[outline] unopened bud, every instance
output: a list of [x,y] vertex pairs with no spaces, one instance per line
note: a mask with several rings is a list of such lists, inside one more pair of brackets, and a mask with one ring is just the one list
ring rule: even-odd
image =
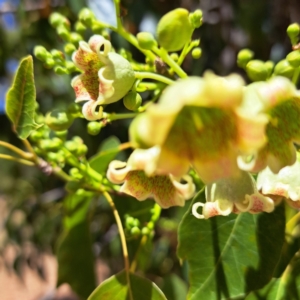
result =
[[137,38],[139,45],[142,49],[150,50],[154,47],[157,46],[157,43],[154,37],[151,33],[147,32],[141,32],[137,34]]
[[35,46],[34,51],[34,53],[35,57],[43,62],[45,62],[47,58],[51,58],[51,54],[42,46]]
[[74,44],[76,46],[78,46],[79,42],[83,40],[83,37],[79,34],[75,32],[71,32],[70,37],[70,42]]
[[239,67],[245,68],[248,62],[252,59],[254,55],[253,51],[252,51],[248,49],[244,49],[240,51],[239,52],[237,56],[237,63]]
[[54,72],[59,75],[64,75],[69,74],[69,72],[67,68],[59,66],[55,66],[54,68]]
[[90,135],[97,135],[99,134],[102,127],[102,124],[96,121],[93,121],[89,122],[87,126],[87,130]]
[[125,107],[129,110],[135,111],[136,110],[139,108],[142,102],[142,98],[139,93],[138,93],[134,91],[131,91],[124,97],[123,102]]
[[68,41],[70,40],[70,32],[65,26],[61,25],[60,24],[57,28],[57,33],[63,40]]
[[296,68],[300,66],[300,50],[296,50],[291,52],[287,55],[287,57],[286,58],[288,62],[292,67]]
[[66,53],[66,54],[71,56],[76,49],[75,45],[74,45],[71,43],[67,43],[66,45],[65,43],[64,50]]
[[263,81],[267,79],[268,75],[268,71],[266,67],[264,62],[259,60],[251,60],[246,66],[246,71],[249,78],[253,81]]
[[292,78],[292,77],[294,73],[294,69],[289,63],[286,59],[279,61],[276,65],[274,69],[274,74],[276,75],[280,75],[288,78]]
[[55,28],[56,28],[61,25],[66,27],[69,28],[70,28],[70,23],[68,19],[60,13],[55,12],[50,15],[49,20],[50,24]]
[[192,34],[194,29],[190,22],[189,17],[189,12],[185,9],[179,8],[171,11],[162,17],[159,22],[157,26],[157,36],[159,44],[168,51],[177,51],[182,49],[186,43],[188,43],[191,39]]
[[195,59],[199,59],[201,57],[202,53],[202,49],[198,47],[196,49],[195,47],[192,51],[192,57]]
[[80,34],[81,34],[81,35],[85,33],[86,29],[86,27],[82,22],[78,21],[75,23],[75,31]]
[[290,25],[289,25],[287,29],[287,33],[291,41],[291,44],[294,45],[298,43],[298,38],[300,31],[300,27],[298,23],[294,23]]
[[189,19],[191,24],[194,28],[198,28],[202,25],[203,21],[203,14],[201,10],[199,9],[196,10],[192,13],[189,14]]
[[80,21],[86,26],[91,27],[95,19],[95,15],[94,14],[91,10],[87,8],[83,8],[79,13],[79,15],[78,16]]
[[61,111],[55,110],[47,114],[45,121],[49,128],[55,131],[62,131],[67,129],[72,125],[73,121],[73,117],[68,113],[64,111]]

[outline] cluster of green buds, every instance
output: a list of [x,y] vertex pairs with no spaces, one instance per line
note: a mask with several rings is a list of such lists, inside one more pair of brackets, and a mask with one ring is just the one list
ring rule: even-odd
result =
[[237,64],[245,70],[250,80],[255,81],[264,81],[274,76],[283,76],[293,80],[296,83],[299,74],[300,60],[300,52],[298,44],[299,40],[299,36],[300,28],[299,24],[295,23],[290,25],[287,29],[287,33],[290,39],[292,46],[292,51],[285,57],[287,58],[281,60],[276,64],[270,60],[265,62],[257,59],[253,59],[254,55],[252,51],[248,49],[244,49],[239,52],[237,56]]

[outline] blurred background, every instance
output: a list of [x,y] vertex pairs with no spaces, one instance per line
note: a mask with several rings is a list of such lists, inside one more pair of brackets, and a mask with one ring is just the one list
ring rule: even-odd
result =
[[[53,255],[62,224],[62,200],[65,195],[64,183],[52,176],[46,176],[37,169],[2,160],[0,166],[0,300],[29,299],[78,299],[66,284],[56,290],[56,281],[57,263]],[[244,71],[236,66],[236,55],[241,48],[249,48],[255,52],[255,59],[281,61],[292,48],[285,32],[289,23],[300,22],[300,1],[294,0],[122,0],[123,21],[127,30],[134,34],[143,31],[155,32],[156,25],[161,16],[174,8],[181,7],[193,11],[199,8],[203,11],[204,25],[194,32],[194,38],[201,39],[202,57],[196,61],[189,55],[182,66],[190,75],[202,75],[204,70],[211,69],[219,75],[226,75],[232,72],[237,72],[244,76]],[[0,0],[0,139],[22,147],[21,143],[12,132],[10,123],[5,115],[5,95],[21,58],[32,53],[35,45],[42,45],[48,49],[63,49],[63,43],[48,22],[49,15],[55,11],[61,12],[74,24],[81,7],[89,6],[99,19],[111,24],[116,24],[112,0]],[[153,243],[149,243],[144,254],[144,260],[141,264],[143,272],[163,289],[169,300],[180,300],[185,298],[187,287],[186,278],[187,266],[181,267],[176,255],[176,228],[188,204],[185,208],[165,210],[155,229],[156,233]],[[96,269],[99,282],[122,269],[123,261],[121,255],[118,233],[113,217],[108,206],[99,199],[91,226],[94,254],[97,259]],[[70,75],[59,76],[51,70],[45,69],[39,61],[34,60],[37,99],[41,112],[45,113],[55,108],[65,107],[74,101],[74,94],[70,84]],[[92,156],[107,137],[114,135],[122,142],[127,142],[127,121],[118,121],[104,128],[98,136],[94,137],[89,136],[86,131],[86,121],[77,119],[70,129],[70,134],[81,136],[89,148],[88,156]],[[111,38],[116,49],[123,48],[131,50],[135,59],[143,63],[144,56],[116,34],[112,34]],[[137,203],[134,199],[116,199],[119,210],[126,213],[125,206],[133,209]],[[111,111],[123,110],[121,101],[109,107]],[[7,153],[6,149],[0,147],[0,153]]]

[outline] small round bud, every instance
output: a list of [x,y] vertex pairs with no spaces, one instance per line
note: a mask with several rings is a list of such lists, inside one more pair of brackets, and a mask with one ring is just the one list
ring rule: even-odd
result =
[[64,53],[56,49],[52,49],[50,52],[53,58],[58,60],[60,61],[64,61],[65,59]]
[[192,50],[192,57],[195,59],[199,59],[201,57],[202,53],[202,49],[199,47],[195,48]]
[[100,132],[102,125],[101,123],[94,121],[87,123],[87,130],[90,135],[98,135]]
[[96,19],[94,14],[91,10],[87,8],[82,8],[78,15],[79,20],[86,26],[91,27],[93,23],[94,20]]
[[70,37],[70,43],[71,41],[74,45],[78,46],[79,42],[83,40],[83,37],[79,34],[75,32],[71,32]]
[[34,142],[38,142],[39,140],[43,138],[43,132],[41,131],[36,131],[32,132],[30,136],[30,140]]
[[55,131],[55,136],[62,140],[63,141],[66,139],[68,132],[67,130],[62,130],[64,131]]
[[259,60],[251,60],[246,66],[246,71],[249,78],[253,81],[262,81],[266,80],[268,75],[268,71],[266,67],[264,62]]
[[55,12],[51,14],[49,18],[49,21],[52,27],[56,28],[61,25],[62,25],[68,28],[70,27],[70,23],[68,19],[60,13]]
[[35,46],[34,50],[34,54],[36,58],[43,62],[47,61],[46,60],[46,59],[51,58],[51,54],[42,46]]
[[148,32],[141,32],[137,34],[137,38],[139,45],[142,49],[150,50],[154,47],[157,46],[157,42],[152,34]]
[[190,22],[194,28],[198,28],[202,25],[203,21],[203,14],[201,10],[199,9],[196,10],[192,13],[189,14],[189,18]]
[[239,52],[237,56],[237,63],[239,67],[245,68],[248,62],[252,59],[254,55],[253,51],[252,51],[248,49],[244,49],[240,51]]
[[150,233],[150,232],[149,228],[145,227],[143,227],[141,231],[141,234],[144,235],[149,235]]
[[126,228],[130,230],[134,225],[133,226],[134,220],[134,218],[129,216],[125,219],[125,224]]
[[287,57],[286,58],[288,62],[292,67],[296,68],[300,66],[300,50],[296,50],[291,52],[287,55]]
[[65,51],[67,55],[72,55],[75,50],[76,52],[76,48],[75,45],[74,45],[71,43],[67,43],[66,45],[65,43],[64,50]]
[[138,227],[140,226],[140,221],[138,219],[134,218],[133,223],[132,222],[133,226]]
[[44,67],[50,69],[54,67],[55,66],[55,62],[53,58],[51,57],[50,57],[46,59],[44,63]]
[[56,151],[62,146],[62,142],[61,140],[57,138],[50,139],[52,140],[46,139],[40,140],[39,145],[40,148],[47,151]]
[[73,118],[70,114],[65,111],[54,110],[46,115],[46,117],[45,121],[49,128],[55,131],[60,131],[68,129],[71,126],[73,122]]
[[175,62],[177,62],[179,58],[178,54],[176,53],[171,53],[170,56]]
[[103,24],[99,22],[95,21],[94,21],[91,28],[93,32],[93,33],[102,35],[103,28]]
[[177,51],[182,49],[186,43],[190,41],[193,31],[193,27],[189,20],[189,12],[185,9],[179,8],[171,11],[163,16],[158,23],[157,28],[157,36],[159,44],[168,51]]
[[274,69],[274,74],[276,75],[280,75],[288,78],[292,78],[292,77],[294,73],[294,69],[289,63],[286,59],[279,61],[276,65]]
[[86,27],[82,22],[78,21],[75,23],[75,31],[81,35],[84,34],[87,28]]
[[63,40],[68,41],[70,40],[70,32],[65,26],[61,25],[60,24],[57,28],[57,33]]
[[66,141],[64,145],[67,150],[74,154],[77,150],[78,144],[76,142],[72,141],[68,140],[70,141]]
[[141,230],[137,227],[132,227],[130,231],[131,235],[135,237],[137,237],[141,234]]
[[68,73],[72,73],[76,71],[77,69],[75,65],[72,61],[66,61],[65,66],[66,64],[66,68],[68,72]]
[[287,33],[291,41],[292,45],[294,45],[298,43],[298,37],[300,32],[300,28],[299,24],[295,23],[294,23],[290,25],[289,25],[287,29]]
[[[153,230],[154,228],[154,222],[150,221],[149,223],[148,221],[147,227],[149,230]],[[155,218],[155,220],[156,220],[156,219]]]
[[83,178],[83,176],[81,172],[80,172],[78,168],[71,168],[69,171],[70,176],[74,178],[79,180]]
[[68,69],[60,66],[55,66],[54,68],[54,72],[59,75],[64,75],[69,74],[69,71],[67,70]]
[[88,149],[86,145],[84,144],[80,144],[82,145],[78,145],[76,153],[76,155],[80,157],[81,156],[87,155],[86,154],[88,151]]
[[67,108],[67,112],[69,113],[73,116],[78,116],[76,115],[81,114],[82,109],[80,105],[76,103],[74,103],[74,102],[70,104]]
[[273,71],[274,67],[274,62],[272,61],[266,61],[265,64],[266,70],[267,68],[268,77],[270,77]]
[[138,93],[134,91],[130,91],[123,99],[123,103],[125,107],[129,110],[135,111],[136,110],[139,108],[142,102],[142,97]]

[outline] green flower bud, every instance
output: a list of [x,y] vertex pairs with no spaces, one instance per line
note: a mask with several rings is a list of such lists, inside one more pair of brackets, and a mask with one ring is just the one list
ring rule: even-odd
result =
[[50,24],[55,28],[56,28],[61,25],[62,25],[68,28],[70,27],[70,23],[68,19],[60,13],[55,12],[50,15],[49,20]]
[[72,115],[65,111],[54,110],[46,115],[46,119],[45,121],[49,128],[55,131],[60,131],[68,129],[72,124],[73,123],[73,119]]
[[87,8],[83,8],[79,13],[78,16],[79,20],[86,26],[91,27],[93,23],[94,20],[96,19],[94,14],[91,10]]
[[268,71],[266,67],[264,62],[259,60],[251,60],[246,66],[246,71],[249,78],[253,81],[263,81],[267,79],[268,75]]
[[69,74],[69,73],[68,69],[60,66],[55,66],[54,68],[54,72],[59,75],[62,75]]
[[90,135],[97,135],[99,134],[102,127],[102,124],[98,122],[94,121],[92,121],[87,124],[87,130]]
[[133,226],[134,220],[134,218],[129,216],[127,218],[126,216],[125,223],[125,227],[130,230],[134,225]]
[[72,55],[75,50],[76,52],[76,48],[75,45],[74,45],[71,43],[67,43],[66,45],[65,43],[64,50],[66,53],[66,54],[71,55]]
[[254,55],[253,51],[252,51],[248,49],[244,49],[240,51],[239,52],[237,56],[237,63],[239,67],[245,68],[248,62],[252,59]]
[[70,176],[74,178],[79,180],[83,178],[83,176],[79,170],[78,168],[71,168],[69,171]]
[[139,108],[142,102],[142,97],[138,93],[134,91],[130,91],[123,99],[123,103],[125,107],[129,110],[135,111],[136,110]]
[[194,28],[198,28],[202,25],[203,21],[203,14],[201,10],[199,9],[198,9],[192,13],[189,14],[190,23],[191,23]]
[[291,52],[287,55],[287,57],[286,58],[288,62],[292,67],[296,68],[300,66],[300,50],[296,50]]
[[290,25],[289,25],[287,29],[287,33],[291,41],[291,44],[294,45],[298,43],[298,37],[300,32],[300,28],[299,24],[295,23],[294,23]]
[[292,78],[292,77],[294,73],[294,69],[289,63],[286,59],[279,61],[276,65],[274,69],[274,74],[276,75],[280,75],[288,78]]
[[141,234],[141,230],[137,227],[132,227],[130,231],[131,235],[135,237],[137,237]]
[[93,32],[93,33],[102,35],[103,29],[103,24],[99,22],[95,21],[94,21],[91,28]]
[[83,37],[79,34],[75,32],[71,32],[70,37],[70,41],[77,46],[79,45],[79,42],[83,40]]
[[66,64],[66,68],[69,74],[70,73],[76,72],[77,69],[75,65],[72,61],[66,61],[65,66]]
[[51,56],[49,59],[48,57],[44,63],[44,67],[50,69],[54,67],[55,66],[55,62],[53,58]]
[[77,146],[77,150],[75,154],[80,157],[86,155],[86,154],[88,151],[88,149],[86,145],[84,144],[80,144],[82,145]]
[[84,34],[87,28],[86,27],[82,22],[78,21],[75,23],[75,31],[81,35]]
[[145,227],[143,227],[141,231],[141,234],[144,235],[149,235],[150,233],[150,232],[149,228]]
[[80,105],[76,103],[75,104],[74,102],[70,104],[67,108],[67,112],[71,114],[71,115],[75,117],[76,116],[79,114],[81,114],[82,109]]
[[171,53],[170,56],[175,62],[177,62],[179,58],[178,54],[176,53]]
[[30,140],[34,142],[38,142],[39,140],[43,138],[43,132],[41,131],[36,131],[32,132],[30,136]]
[[[147,227],[149,230],[153,230],[154,228],[154,222],[150,221],[149,223],[148,221]],[[156,217],[155,222],[157,219]]]
[[139,220],[135,218],[132,224],[134,225],[132,226],[139,227],[140,225],[140,221]]
[[34,54],[36,58],[43,62],[44,62],[49,58],[51,58],[51,54],[42,46],[35,46],[34,50]]
[[56,138],[50,139],[52,140],[46,139],[40,140],[39,147],[44,150],[47,151],[56,151],[60,149],[62,145],[62,141],[58,138],[54,137]]
[[55,131],[55,136],[62,140],[63,141],[66,139],[68,132],[67,130],[62,130],[64,131]]
[[267,70],[268,74],[268,77],[270,77],[273,71],[274,67],[274,62],[272,61],[267,61],[266,63],[265,61],[265,66]]
[[195,47],[192,51],[192,57],[195,59],[199,59],[201,57],[202,53],[202,49],[198,47],[196,49]]
[[69,151],[73,154],[75,154],[77,150],[78,144],[76,142],[72,141],[68,140],[70,141],[66,141],[64,145],[67,150]]
[[68,41],[70,40],[70,31],[64,26],[63,25],[59,25],[56,30],[57,30],[57,33],[63,40]]
[[159,22],[157,26],[157,35],[159,44],[168,51],[177,51],[182,49],[186,43],[190,41],[192,36],[193,31],[193,27],[189,20],[189,12],[185,9],[179,8],[171,11],[162,17]]
[[139,45],[142,49],[150,50],[154,47],[157,46],[157,42],[152,34],[148,32],[141,32],[137,34],[137,38]]
[[52,49],[50,52],[53,58],[58,60],[60,61],[64,61],[65,59],[64,53],[56,49]]

